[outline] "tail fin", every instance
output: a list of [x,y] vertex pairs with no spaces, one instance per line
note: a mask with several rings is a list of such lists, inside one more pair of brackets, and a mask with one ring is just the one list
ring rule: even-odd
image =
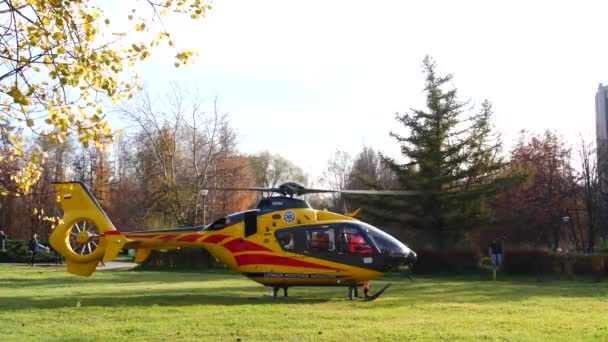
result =
[[105,261],[110,261],[116,257],[126,242],[126,238],[113,225],[106,214],[85,184],[81,182],[54,183],[57,194],[57,200],[62,206],[64,213],[62,219],[51,235],[49,241],[52,247],[59,253],[65,257],[68,271],[76,275],[87,276],[92,275],[101,259]]

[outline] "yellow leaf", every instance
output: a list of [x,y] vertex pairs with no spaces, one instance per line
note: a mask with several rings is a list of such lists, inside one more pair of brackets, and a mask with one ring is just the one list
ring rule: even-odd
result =
[[27,119],[26,122],[27,126],[30,127],[34,126],[34,120],[32,119]]

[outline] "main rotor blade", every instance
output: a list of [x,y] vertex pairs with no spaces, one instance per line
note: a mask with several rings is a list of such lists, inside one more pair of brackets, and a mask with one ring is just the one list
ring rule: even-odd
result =
[[247,191],[272,192],[283,194],[300,195],[319,193],[336,193],[360,195],[381,195],[404,196],[411,196],[421,194],[417,191],[405,190],[372,190],[374,189],[360,190],[356,189],[352,190],[315,189],[303,188],[298,189],[296,188],[292,189],[287,187],[279,188],[249,187],[238,188],[234,187],[228,187],[226,188],[209,188],[209,190]]
[[301,195],[315,193],[337,193],[350,194],[373,195],[382,195],[405,196],[409,196],[421,194],[417,191],[405,190],[375,190],[371,189],[367,190],[350,189],[342,190],[318,189],[304,189],[300,191],[299,190],[298,195]]
[[315,193],[333,193],[340,192],[340,190],[321,189],[303,189],[299,191],[298,190],[298,195],[310,194]]
[[410,196],[419,195],[422,193],[418,191],[404,190],[339,190],[338,193],[348,194],[352,194],[375,195],[382,195],[403,196]]
[[270,188],[258,187],[240,188],[226,187],[224,188],[210,188],[207,190],[218,190],[239,191],[253,191],[272,192],[278,192],[282,191],[278,188]]

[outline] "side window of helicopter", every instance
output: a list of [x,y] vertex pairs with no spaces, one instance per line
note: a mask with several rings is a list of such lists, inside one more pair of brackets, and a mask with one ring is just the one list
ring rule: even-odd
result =
[[333,228],[312,228],[307,230],[306,231],[306,244],[305,251],[310,252],[336,252],[336,245],[335,232]]
[[373,249],[359,230],[355,228],[349,227],[342,227],[338,229],[340,238],[339,240],[340,252],[346,254],[355,254],[364,255],[373,254]]
[[276,233],[277,240],[280,245],[284,250],[291,251],[294,249],[294,237],[292,232],[290,231],[281,231]]

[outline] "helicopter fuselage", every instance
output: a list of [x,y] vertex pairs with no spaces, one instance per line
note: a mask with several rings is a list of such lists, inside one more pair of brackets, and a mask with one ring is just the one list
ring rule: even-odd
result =
[[398,240],[378,229],[349,216],[313,209],[305,201],[286,197],[271,197],[262,200],[258,209],[230,215],[206,226],[196,227],[134,232],[124,232],[127,242],[124,247],[137,249],[136,262],[143,262],[153,249],[170,249],[184,247],[201,247],[207,249],[214,257],[234,270],[263,285],[272,286],[333,285],[350,286],[377,278],[393,266],[415,260],[416,254]]

